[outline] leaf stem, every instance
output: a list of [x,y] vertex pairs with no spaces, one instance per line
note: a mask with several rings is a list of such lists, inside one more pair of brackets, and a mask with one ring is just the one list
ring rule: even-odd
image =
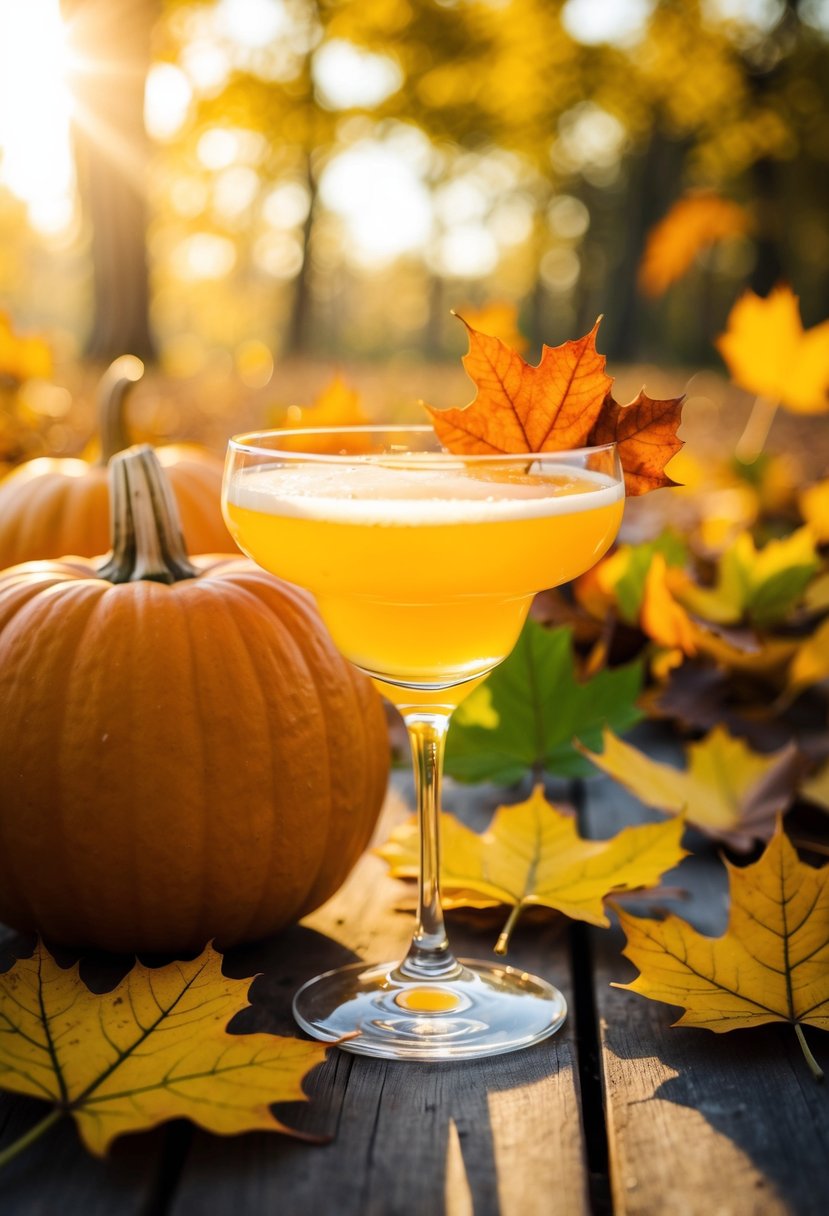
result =
[[494,947],[494,954],[504,957],[507,953],[512,933],[524,908],[524,903],[521,899],[513,907]]
[[47,1115],[11,1144],[0,1152],[0,1169],[1,1169],[40,1137],[55,1123],[61,1118],[64,1112],[60,1107],[54,1107]]
[[756,397],[744,428],[735,448],[735,455],[744,464],[749,465],[754,463],[762,453],[779,405],[779,400],[760,395]]
[[809,1067],[816,1081],[820,1082],[824,1080],[824,1073],[811,1051],[806,1040],[800,1023],[795,1023],[794,1028],[804,1056]]

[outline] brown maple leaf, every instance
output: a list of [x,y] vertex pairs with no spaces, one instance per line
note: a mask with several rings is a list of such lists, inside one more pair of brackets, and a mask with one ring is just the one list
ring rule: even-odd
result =
[[479,391],[467,407],[438,410],[427,406],[438,436],[447,449],[458,454],[499,454],[564,450],[584,446],[613,382],[605,372],[605,357],[596,351],[595,341],[599,320],[585,337],[554,347],[544,346],[539,365],[531,365],[499,339],[478,332],[460,317],[468,332],[470,348],[462,363]]
[[643,390],[626,406],[619,405],[609,394],[586,442],[596,445],[615,442],[624,471],[627,496],[637,496],[659,488],[677,485],[665,472],[665,467],[672,456],[682,448],[684,442],[676,437],[685,396],[669,399],[652,399]]

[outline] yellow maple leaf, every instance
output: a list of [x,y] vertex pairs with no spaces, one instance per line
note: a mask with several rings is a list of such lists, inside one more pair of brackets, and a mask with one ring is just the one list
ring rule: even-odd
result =
[[[499,903],[513,908],[494,951],[506,954],[509,938],[522,910],[539,904],[595,925],[609,925],[602,902],[610,894],[652,886],[686,854],[680,844],[681,820],[625,828],[609,841],[591,841],[580,837],[575,819],[546,801],[542,785],[537,785],[528,801],[499,807],[486,833],[476,833],[449,814],[442,814],[441,878],[450,901],[479,907]],[[414,820],[397,828],[377,852],[387,861],[394,877],[416,878],[419,864],[418,830]]]
[[788,672],[788,682],[790,689],[800,691],[812,685],[819,683],[829,677],[829,617],[818,626],[813,634],[801,642],[792,659]]
[[[356,427],[363,427],[369,420],[362,407],[359,393],[338,372],[309,406],[290,405],[283,414],[281,408],[270,413],[274,425],[290,429]],[[368,451],[371,445],[364,435],[356,431],[350,435],[333,435],[326,440],[318,438],[314,450],[320,453],[335,453],[346,450],[356,453]],[[285,439],[282,445],[287,448],[294,446],[299,450],[304,447],[305,441],[299,436],[296,441]]]
[[801,795],[808,800],[829,811],[829,764],[827,764],[812,777],[803,783],[800,790]]
[[362,425],[369,421],[361,406],[359,393],[347,383],[341,374],[336,374],[310,407],[289,406],[285,424],[289,427],[328,427]]
[[652,759],[608,730],[603,734],[603,753],[596,754],[583,747],[579,748],[596,766],[623,785],[645,804],[672,814],[684,813],[688,823],[710,836],[743,851],[750,849],[756,840],[767,840],[773,832],[776,816],[787,808],[793,799],[800,755],[791,743],[773,754],[763,755],[753,752],[743,740],[732,737],[723,727],[717,727],[703,739],[690,745],[687,752],[688,766],[685,771]]
[[[325,1048],[319,1044],[262,1033],[238,1035],[225,1032],[230,1018],[246,1006],[250,979],[232,980],[221,973],[222,956],[209,947],[196,959],[151,969],[137,963],[113,991],[101,995],[91,992],[80,978],[77,965],[65,970],[59,967],[40,942],[31,958],[20,960],[0,978],[0,1087],[49,1101],[54,1109],[38,1126],[44,1130],[63,1114],[72,1114],[87,1149],[102,1156],[116,1135],[145,1129],[174,1118],[185,1117],[214,1133],[231,1134],[254,1129],[291,1132],[271,1114],[270,1103],[304,1098],[300,1082],[308,1070],[325,1058]],[[0,1154],[0,1162],[13,1156],[14,1144]]]
[[696,628],[685,610],[674,596],[671,585],[670,571],[663,553],[655,553],[645,579],[643,598],[640,613],[640,625],[644,632],[661,645],[672,649],[676,649],[689,656],[694,655],[698,648]]
[[745,235],[751,228],[751,217],[743,206],[708,191],[697,191],[682,196],[649,232],[639,271],[639,284],[644,293],[652,297],[662,295],[672,283],[682,277],[691,267],[700,252],[724,239]]
[[806,611],[811,614],[820,614],[829,611],[829,569],[811,581],[803,596],[803,605]]
[[780,285],[764,299],[748,291],[736,302],[729,315],[725,333],[720,336],[716,344],[736,384],[793,412],[804,414],[817,414],[829,411],[829,320],[804,332],[800,316],[798,301],[789,287]]
[[805,1024],[829,1030],[829,867],[817,870],[800,862],[796,852],[779,827],[758,862],[740,869],[728,864],[731,897],[728,930],[719,938],[706,937],[674,914],[662,920],[635,917],[617,909],[628,942],[623,952],[641,972],[632,983],[613,985],[685,1009],[675,1025],[706,1028],[718,1033],[780,1021],[793,1025],[815,1076],[823,1076],[807,1047],[801,1026]]
[[829,478],[811,485],[802,490],[798,497],[798,505],[805,523],[809,526],[818,543],[829,543]]

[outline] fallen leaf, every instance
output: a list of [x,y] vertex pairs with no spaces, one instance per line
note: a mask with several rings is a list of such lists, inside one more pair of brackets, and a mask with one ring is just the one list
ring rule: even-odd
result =
[[639,284],[644,294],[653,297],[661,296],[671,284],[684,276],[702,251],[723,240],[744,235],[752,228],[751,216],[743,206],[708,191],[699,191],[683,195],[661,220],[650,229],[639,269]]
[[770,839],[777,818],[793,801],[800,764],[799,752],[792,742],[769,756],[753,752],[744,741],[717,727],[703,739],[689,745],[687,752],[688,767],[684,771],[653,759],[605,730],[603,751],[600,755],[581,749],[597,767],[619,782],[645,804],[671,814],[684,813],[687,822],[709,836],[739,851],[749,851],[756,841]]
[[445,764],[447,775],[464,782],[493,781],[502,785],[517,782],[529,771],[537,778],[545,771],[574,776],[590,770],[572,744],[576,737],[589,745],[598,742],[605,724],[622,731],[642,717],[635,703],[642,686],[643,668],[639,662],[604,671],[581,683],[576,677],[571,630],[565,627],[548,630],[529,619],[511,655],[455,710],[448,733]]
[[817,541],[822,544],[829,543],[829,478],[813,484],[802,490],[798,498],[798,505],[805,523],[809,526]]
[[684,540],[674,532],[668,531],[651,541],[620,545],[588,571],[574,581],[573,590],[576,600],[595,616],[602,620],[612,606],[623,621],[632,625],[638,623],[648,574],[656,555],[660,555],[668,567],[684,567],[688,558],[688,547]]
[[829,764],[827,764],[815,775],[803,783],[800,789],[800,794],[806,799],[829,812]]
[[478,332],[460,318],[467,329],[471,349],[463,359],[464,367],[479,391],[467,407],[438,410],[427,406],[437,435],[447,449],[458,454],[543,452],[583,447],[613,382],[605,373],[605,357],[597,352],[595,342],[599,321],[585,337],[554,348],[544,345],[539,365],[531,365],[499,339]]
[[735,383],[752,392],[797,413],[816,414],[829,411],[829,320],[804,332],[800,316],[798,300],[787,285],[777,286],[765,299],[747,291],[735,304],[728,317],[726,331],[716,343]]
[[677,485],[665,472],[665,466],[684,444],[677,437],[684,397],[660,400],[649,398],[642,389],[637,397],[626,406],[621,406],[609,395],[586,441],[595,446],[615,441],[624,472],[627,496],[638,496],[656,489]]
[[730,890],[729,929],[719,939],[704,936],[674,914],[663,920],[635,917],[617,910],[628,941],[623,952],[641,972],[632,983],[612,985],[685,1010],[675,1025],[706,1028],[718,1033],[780,1021],[793,1025],[815,1076],[822,1075],[806,1044],[801,1025],[829,1028],[829,866],[818,870],[801,862],[780,825],[758,862],[740,869],[728,863]]
[[0,978],[0,1087],[51,1102],[54,1118],[60,1113],[73,1115],[86,1148],[102,1156],[115,1137],[155,1126],[173,1118],[186,1117],[211,1132],[228,1135],[255,1129],[293,1133],[271,1114],[270,1104],[304,1098],[300,1083],[307,1072],[325,1058],[325,1048],[319,1044],[262,1033],[239,1035],[225,1033],[231,1017],[246,1006],[250,980],[232,980],[221,973],[222,956],[209,947],[196,959],[152,969],[137,963],[113,991],[101,995],[90,992],[79,976],[78,965],[62,970],[40,942],[31,958],[20,960]]
[[715,585],[710,588],[696,586],[689,580],[679,592],[679,598],[684,607],[707,621],[725,625],[747,620],[763,628],[781,622],[802,596],[809,582],[819,567],[813,536],[809,528],[803,527],[781,540],[772,540],[759,552],[749,532],[743,532],[719,558]]
[[807,587],[803,597],[803,605],[806,612],[818,615],[829,611],[829,570],[814,579]]
[[792,659],[788,673],[788,682],[791,690],[799,692],[808,687],[829,678],[829,616],[818,627],[813,634],[802,641]]
[[674,596],[668,582],[668,566],[662,553],[656,553],[651,562],[646,576],[640,616],[641,627],[646,634],[662,646],[676,649],[689,656],[693,656],[698,650],[697,636],[698,632],[686,611]]
[[[274,424],[290,429],[356,427],[365,425],[370,421],[362,408],[359,393],[345,381],[341,374],[336,374],[311,405],[306,407],[295,405],[289,406],[283,418],[274,418]],[[324,442],[318,438],[315,445],[315,452],[335,454],[343,450],[358,453],[370,450],[370,441],[359,433],[350,436],[334,435]],[[297,441],[285,440],[282,446],[289,447],[294,445],[299,449],[303,447],[305,441],[297,437]]]
[[[574,817],[559,810],[545,799],[542,786],[537,785],[528,801],[498,808],[486,833],[476,833],[449,814],[441,814],[441,879],[449,898],[457,905],[460,896],[474,905],[505,904],[513,908],[494,951],[505,954],[511,933],[524,908],[540,904],[591,924],[609,925],[602,901],[610,894],[653,886],[687,854],[681,846],[682,820],[625,828],[610,840],[594,841],[581,838]],[[376,851],[390,866],[393,877],[416,878],[419,864],[419,837],[415,820],[397,827],[387,842]]]

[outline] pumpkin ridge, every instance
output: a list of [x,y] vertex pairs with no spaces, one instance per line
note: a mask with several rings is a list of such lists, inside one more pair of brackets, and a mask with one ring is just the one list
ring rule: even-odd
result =
[[[193,763],[189,770],[189,781],[198,781],[198,800],[203,810],[202,816],[196,818],[196,827],[199,832],[198,849],[199,847],[201,882],[198,897],[194,901],[191,917],[191,925],[186,928],[186,936],[193,939],[194,947],[201,948],[206,942],[194,940],[197,936],[196,926],[209,920],[210,891],[209,886],[210,874],[204,858],[211,855],[212,845],[213,816],[207,813],[211,800],[208,786],[206,740],[208,736],[208,725],[198,684],[198,665],[196,657],[201,651],[194,637],[195,615],[175,593],[186,588],[188,599],[193,600],[191,593],[198,584],[194,582],[174,583],[168,590],[174,594],[171,604],[179,607],[183,635],[187,640],[189,659],[184,665],[188,673],[191,690],[190,702],[199,727],[195,732],[187,732],[195,735],[201,760]],[[223,842],[218,841],[218,853]]]
[[[221,649],[223,656],[242,650],[247,656],[252,679],[245,684],[255,686],[260,697],[259,710],[264,720],[266,706],[256,677],[256,666],[244,642],[244,634],[226,596],[216,594],[217,589],[210,581],[186,584],[177,584],[171,590],[179,593],[186,592],[190,600],[205,598],[204,613],[209,616],[212,625],[221,622],[220,635],[226,639]],[[208,767],[205,750],[202,746],[203,762],[201,766],[202,804],[205,809],[202,845],[206,858],[220,857],[228,842],[220,836],[214,840],[213,835],[217,823],[222,824],[227,831],[227,808],[221,806],[213,807],[213,785],[208,779]],[[223,863],[217,876],[213,874],[208,860],[202,867],[202,878],[198,903],[198,920],[202,923],[211,921],[211,904],[215,894],[216,884],[226,881]],[[190,611],[183,611],[192,655],[200,653],[200,645],[195,636],[196,629],[203,624],[202,611],[193,604]],[[204,711],[204,704],[197,679],[193,681],[193,700],[197,704],[202,736],[207,737],[209,720]],[[240,904],[249,902],[248,888],[234,900],[233,915],[237,918]],[[237,921],[226,927],[231,937],[238,938],[240,931],[247,921]],[[232,646],[231,633],[244,644],[240,647]],[[239,830],[238,817],[234,825],[234,830]],[[215,931],[218,935],[222,927],[217,925]],[[238,808],[233,808],[237,817]]]
[[[20,646],[34,637],[29,649],[38,651],[36,662],[25,664],[23,671],[36,679],[42,671],[44,642],[39,631],[35,637],[28,618],[35,616],[42,620],[45,612],[47,644],[59,653],[67,651],[65,635],[74,626],[74,646],[86,635],[102,598],[102,588],[93,580],[44,586],[8,624],[12,629],[20,631],[20,639],[12,639],[16,654],[15,673],[20,680]],[[83,883],[77,882],[68,845],[70,835],[64,830],[59,830],[50,837],[48,858],[41,855],[37,840],[33,843],[35,866],[39,873],[47,872],[45,863],[60,870],[70,888],[69,897],[63,901],[74,910],[84,908],[85,917],[88,894]],[[68,708],[65,692],[72,665],[71,661],[55,663],[63,684],[57,693],[53,683],[45,693],[52,708],[56,736],[62,735]],[[50,787],[50,819],[61,829],[67,828],[68,812],[62,787],[57,783]],[[38,924],[43,893],[42,884],[33,891],[30,882],[22,893],[22,902],[29,909],[32,927]],[[30,768],[29,781],[41,781],[44,775]],[[31,760],[24,747],[23,760]],[[19,700],[12,691],[11,703]],[[22,828],[24,835],[29,835],[25,823]],[[59,624],[59,632],[55,632],[55,623]]]
[[[92,584],[101,589],[81,637],[77,640],[74,657],[64,688],[64,704],[66,708],[73,702],[82,704],[89,715],[88,733],[94,723],[96,734],[99,728],[108,734],[107,723],[95,721],[95,714],[100,698],[94,684],[90,684],[88,676],[88,642],[94,628],[99,632],[92,649],[96,657],[92,663],[93,668],[99,655],[104,652],[107,656],[108,684],[112,677],[111,649],[108,639],[121,633],[123,638],[129,636],[121,620],[113,621],[114,613],[120,610],[122,597],[118,596],[118,588],[103,582]],[[82,910],[82,926],[75,931],[79,941],[94,940],[95,926],[101,917],[100,897],[97,891],[90,893],[81,876],[77,884],[84,894],[74,905]],[[140,906],[139,882],[136,849],[132,847],[123,851],[128,859],[129,870],[125,874],[123,857],[118,869],[117,879],[120,895],[124,899],[124,887],[130,887],[129,901],[132,906]],[[123,795],[117,790],[112,790],[110,810],[130,830],[132,817],[125,808]],[[67,872],[74,877],[79,862],[82,868],[87,862],[82,848],[78,858],[66,859]],[[78,698],[71,696],[73,672],[77,672]],[[128,774],[124,783],[129,790],[133,785],[133,774]],[[119,702],[122,684],[129,686],[129,679],[118,682]],[[61,730],[59,738],[64,741],[67,731]],[[72,833],[66,832],[67,841],[72,839]],[[123,701],[120,708],[123,713]]]
[[[316,665],[305,649],[306,644],[312,647],[317,643],[321,643],[325,636],[319,633],[315,635],[299,630],[298,642],[309,677],[315,689],[316,698],[322,709],[322,736],[325,750],[326,772],[326,790],[325,805],[327,810],[322,848],[320,849],[316,867],[308,872],[308,881],[304,896],[299,905],[297,914],[300,918],[319,904],[314,902],[315,894],[319,887],[321,874],[330,864],[329,858],[333,821],[340,808],[333,806],[335,757],[332,753],[329,706],[330,695],[316,674]],[[297,607],[292,584],[287,584],[291,591],[284,598],[292,605],[294,621],[307,616],[309,607],[317,614],[313,603],[301,603]],[[316,818],[315,827],[319,826],[319,817]],[[336,658],[341,659],[337,651]]]
[[[267,749],[272,803],[273,807],[279,809],[280,817],[274,824],[271,833],[271,845],[268,864],[264,867],[261,889],[244,932],[261,915],[262,909],[267,903],[271,885],[283,868],[280,859],[284,839],[280,839],[280,825],[283,829],[282,838],[286,834],[281,819],[285,812],[281,787],[281,776],[274,763],[275,748],[273,736],[274,724],[269,722]],[[310,680],[310,672],[303,652],[297,640],[286,627],[280,615],[269,602],[245,588],[246,592],[251,595],[265,619],[269,619],[271,627],[276,626],[280,639],[279,649],[282,657],[286,651],[290,652],[293,665],[298,666],[295,659],[300,658],[304,673]],[[306,901],[309,889],[307,881],[308,865],[302,865],[303,882],[292,895],[290,921],[297,919]],[[252,647],[253,640],[248,631],[239,629],[240,637],[249,654],[253,670],[258,670],[260,664]],[[308,816],[315,829],[318,822],[317,806],[310,807],[306,802],[302,817]],[[315,716],[321,719],[323,715],[322,706],[317,698]],[[267,695],[264,702],[267,708]]]

